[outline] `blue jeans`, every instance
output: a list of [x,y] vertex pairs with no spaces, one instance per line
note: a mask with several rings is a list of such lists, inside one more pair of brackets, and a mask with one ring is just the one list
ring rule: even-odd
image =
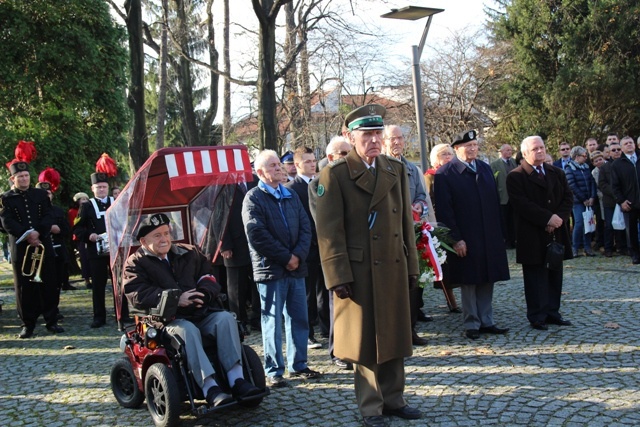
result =
[[579,204],[574,204],[573,207],[574,224],[573,233],[573,250],[576,251],[581,248],[584,248],[585,252],[591,251],[591,233],[587,234],[584,233],[584,220],[582,214],[586,210],[586,206],[581,203]]
[[306,287],[304,278],[288,278],[281,279],[257,284],[261,302],[261,320],[265,366],[265,374],[270,377],[283,375],[285,368],[282,347],[282,321],[284,316],[287,345],[288,372],[297,372],[307,368],[307,342],[309,330],[306,296]]

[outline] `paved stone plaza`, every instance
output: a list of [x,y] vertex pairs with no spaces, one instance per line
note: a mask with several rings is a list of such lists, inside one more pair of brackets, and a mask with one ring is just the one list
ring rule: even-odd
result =
[[[406,361],[407,386],[406,395],[410,404],[424,410],[424,419],[413,422],[392,418],[392,426],[514,426],[640,426],[640,305],[640,266],[632,266],[628,257],[576,259],[566,263],[562,314],[575,324],[571,327],[551,326],[548,332],[532,330],[526,320],[521,271],[513,262],[514,252],[510,251],[512,280],[496,286],[494,298],[495,317],[499,325],[512,328],[506,336],[484,335],[476,342],[463,338],[460,315],[448,313],[441,292],[430,288],[425,291],[425,311],[435,317],[433,322],[419,324],[419,333],[429,339],[429,346],[415,349],[414,356]],[[61,305],[66,333],[56,336],[49,334],[43,325],[38,326],[36,339],[20,340],[15,337],[19,330],[12,288],[1,287],[0,294],[5,303],[0,318],[0,426],[147,426],[152,424],[145,405],[136,411],[120,407],[110,391],[109,370],[120,355],[118,347],[120,335],[113,320],[102,329],[91,329],[91,292],[85,289],[63,293]],[[184,426],[358,426],[361,422],[354,400],[351,374],[329,364],[325,342],[325,350],[309,350],[309,366],[326,373],[320,381],[290,380],[291,388],[273,390],[260,407],[252,410],[234,409],[200,418],[188,414],[187,405],[182,420]],[[261,355],[261,337],[254,331],[247,341]],[[7,264],[2,262],[1,277],[8,278]]]

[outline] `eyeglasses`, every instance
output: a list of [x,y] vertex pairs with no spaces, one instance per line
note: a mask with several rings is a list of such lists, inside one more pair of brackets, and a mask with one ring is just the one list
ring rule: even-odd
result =
[[619,148],[617,149],[610,149],[611,152],[619,152],[622,150]]
[[344,157],[344,156],[348,155],[348,151],[340,151],[332,153],[335,155],[340,155]]
[[571,149],[569,148],[560,148],[560,151],[568,151]]

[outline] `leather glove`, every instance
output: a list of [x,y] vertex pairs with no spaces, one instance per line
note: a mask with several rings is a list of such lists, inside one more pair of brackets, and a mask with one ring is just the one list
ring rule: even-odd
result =
[[334,292],[338,297],[338,298],[343,299],[350,298],[352,295],[350,284],[343,284],[333,287],[332,289]]
[[214,300],[217,299],[218,295],[220,294],[221,288],[220,284],[216,281],[215,277],[211,275],[206,275],[201,277],[197,283],[197,290],[205,295],[205,304],[208,305]]
[[408,278],[408,285],[410,290],[416,288],[418,284],[418,276],[414,275],[409,275]]

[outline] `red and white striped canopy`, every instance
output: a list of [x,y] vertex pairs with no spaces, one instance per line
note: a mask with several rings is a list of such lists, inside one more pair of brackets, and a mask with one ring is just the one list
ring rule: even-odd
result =
[[192,151],[184,151],[173,153],[167,153],[164,157],[167,172],[170,182],[171,190],[173,191],[188,187],[218,184],[221,177],[228,176],[228,174],[241,175],[249,174],[247,180],[251,179],[251,167],[248,153],[245,148],[205,147]]

